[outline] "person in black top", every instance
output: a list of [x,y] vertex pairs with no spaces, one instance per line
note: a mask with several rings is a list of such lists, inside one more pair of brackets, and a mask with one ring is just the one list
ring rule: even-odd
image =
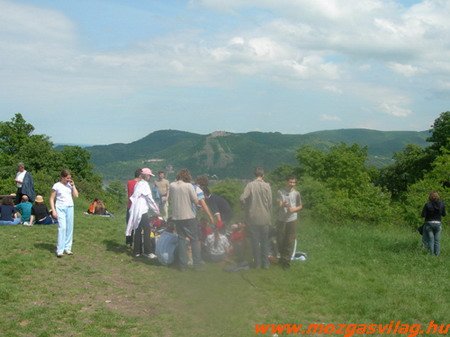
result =
[[57,222],[57,220],[53,218],[52,217],[46,205],[45,205],[43,197],[41,195],[37,195],[35,201],[34,205],[32,207],[31,212],[30,225],[42,225],[53,224]]
[[424,241],[428,244],[428,248],[431,254],[438,256],[440,253],[440,240],[442,229],[442,216],[446,215],[445,205],[440,199],[439,195],[435,190],[429,194],[429,200],[424,206],[422,211],[422,215],[425,219],[424,230],[423,228]]

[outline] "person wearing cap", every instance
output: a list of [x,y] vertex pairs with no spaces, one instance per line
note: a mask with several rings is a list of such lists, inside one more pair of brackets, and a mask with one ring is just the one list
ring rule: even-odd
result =
[[150,219],[151,217],[160,215],[159,207],[152,197],[152,192],[149,183],[150,180],[154,175],[149,168],[142,168],[140,175],[140,179],[135,186],[134,191],[130,199],[131,203],[129,219],[125,235],[129,237],[134,229],[133,252],[135,257],[140,257],[142,254],[148,258],[151,252],[150,227]]
[[44,200],[42,196],[41,195],[37,195],[34,203],[31,209],[30,226],[35,225],[33,224],[40,225],[54,224],[56,220],[52,218],[48,209],[44,202]]

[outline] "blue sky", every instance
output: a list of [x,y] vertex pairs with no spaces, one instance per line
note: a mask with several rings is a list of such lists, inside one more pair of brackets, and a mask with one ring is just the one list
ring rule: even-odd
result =
[[233,132],[266,131],[299,134],[328,129],[363,128],[382,130],[426,130],[441,113],[450,108],[450,1],[310,0],[193,0],[189,1],[115,0],[14,0],[0,0],[0,120],[9,120],[18,112],[34,125],[36,133],[49,135],[54,143],[101,144],[128,143],[139,139],[156,130],[175,129],[205,134],[218,130]]

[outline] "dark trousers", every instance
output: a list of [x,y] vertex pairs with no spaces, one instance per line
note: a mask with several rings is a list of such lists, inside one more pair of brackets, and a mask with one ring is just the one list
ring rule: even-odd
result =
[[294,245],[296,237],[296,233],[297,221],[290,222],[277,222],[277,242],[280,255],[280,264],[285,265],[290,265],[291,258],[293,253]]
[[255,268],[265,267],[269,267],[269,262],[268,258],[269,250],[269,235],[268,237],[269,229],[269,225],[250,225],[249,230],[251,238],[252,251],[253,255],[253,263]]
[[135,255],[144,253],[145,254],[150,254],[152,250],[152,247],[150,235],[151,230],[150,225],[150,218],[147,212],[141,216],[142,217],[138,227],[134,232],[133,252]]
[[188,248],[188,239],[191,245],[193,262],[194,267],[198,267],[202,264],[201,253],[201,249],[199,237],[199,225],[197,219],[193,218],[194,219],[178,220],[173,220],[174,224],[175,223],[178,236],[178,255],[180,268],[185,269],[188,265],[188,256],[187,252]]
[[22,187],[18,188],[16,192],[15,201],[14,201],[16,205],[20,203],[23,195],[22,192],[22,188],[20,188]]

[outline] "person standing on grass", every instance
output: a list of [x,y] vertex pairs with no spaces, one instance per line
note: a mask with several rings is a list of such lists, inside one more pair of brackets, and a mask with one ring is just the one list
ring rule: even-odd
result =
[[[201,248],[200,243],[199,223],[196,217],[196,212],[197,204],[207,208],[206,203],[198,201],[203,197],[203,193],[198,186],[194,186],[191,182],[192,178],[190,172],[186,169],[181,169],[177,175],[176,181],[171,183],[169,187],[169,202],[171,206],[171,218],[176,227],[178,238],[178,266],[180,271],[186,271],[188,266],[188,239],[192,249],[193,266],[195,270],[202,270]],[[210,219],[212,222],[212,216],[208,209]]]
[[62,170],[60,176],[60,181],[53,185],[49,201],[50,204],[52,217],[58,219],[58,230],[56,256],[59,258],[63,257],[63,254],[73,255],[72,250],[74,223],[74,204],[73,197],[77,198],[79,194],[69,170]]
[[164,171],[159,171],[158,174],[158,178],[155,182],[155,186],[157,187],[159,193],[160,199],[160,207],[161,213],[163,218],[167,221],[168,217],[168,210],[169,202],[168,204],[169,192],[169,181],[165,178],[165,174]]
[[[126,215],[126,225],[128,228],[128,223],[130,215],[131,202],[130,198],[133,194],[136,185],[141,178],[140,177],[142,170],[143,169],[139,168],[135,170],[134,179],[128,180],[127,183],[127,193],[128,199]],[[126,245],[128,245],[132,246],[133,240],[133,234],[131,231],[130,234],[126,236]]]
[[133,252],[135,257],[139,257],[142,255],[149,258],[152,251],[150,236],[150,220],[152,216],[159,216],[160,212],[157,203],[154,201],[149,183],[150,179],[154,175],[150,168],[142,168],[140,175],[140,179],[135,186],[133,194],[130,198],[131,202],[130,214],[126,232],[126,236],[130,236],[134,229]]
[[240,198],[241,205],[242,205],[246,212],[246,221],[251,237],[251,241],[253,257],[253,267],[268,269],[269,265],[268,255],[269,253],[269,228],[271,224],[272,197],[272,193],[270,185],[264,181],[264,170],[260,167],[255,168],[255,179],[247,184]]
[[422,215],[425,219],[425,223],[423,229],[424,243],[428,244],[428,248],[429,252],[433,255],[439,256],[440,252],[440,241],[442,230],[442,216],[446,215],[445,205],[440,199],[439,195],[435,190],[429,194],[428,202],[424,206],[422,210]]
[[277,200],[279,210],[277,224],[277,242],[280,255],[279,264],[285,269],[289,268],[291,259],[293,253],[296,236],[296,231],[298,216],[297,212],[299,212],[302,208],[302,203],[300,193],[295,189],[297,181],[295,177],[289,177],[286,182],[286,186],[278,191]]
[[18,165],[18,169],[15,177],[15,181],[17,188],[16,196],[15,200],[15,204],[20,204],[23,195],[27,195],[31,203],[34,202],[35,195],[34,184],[33,179],[30,173],[26,171],[24,163],[20,162]]

